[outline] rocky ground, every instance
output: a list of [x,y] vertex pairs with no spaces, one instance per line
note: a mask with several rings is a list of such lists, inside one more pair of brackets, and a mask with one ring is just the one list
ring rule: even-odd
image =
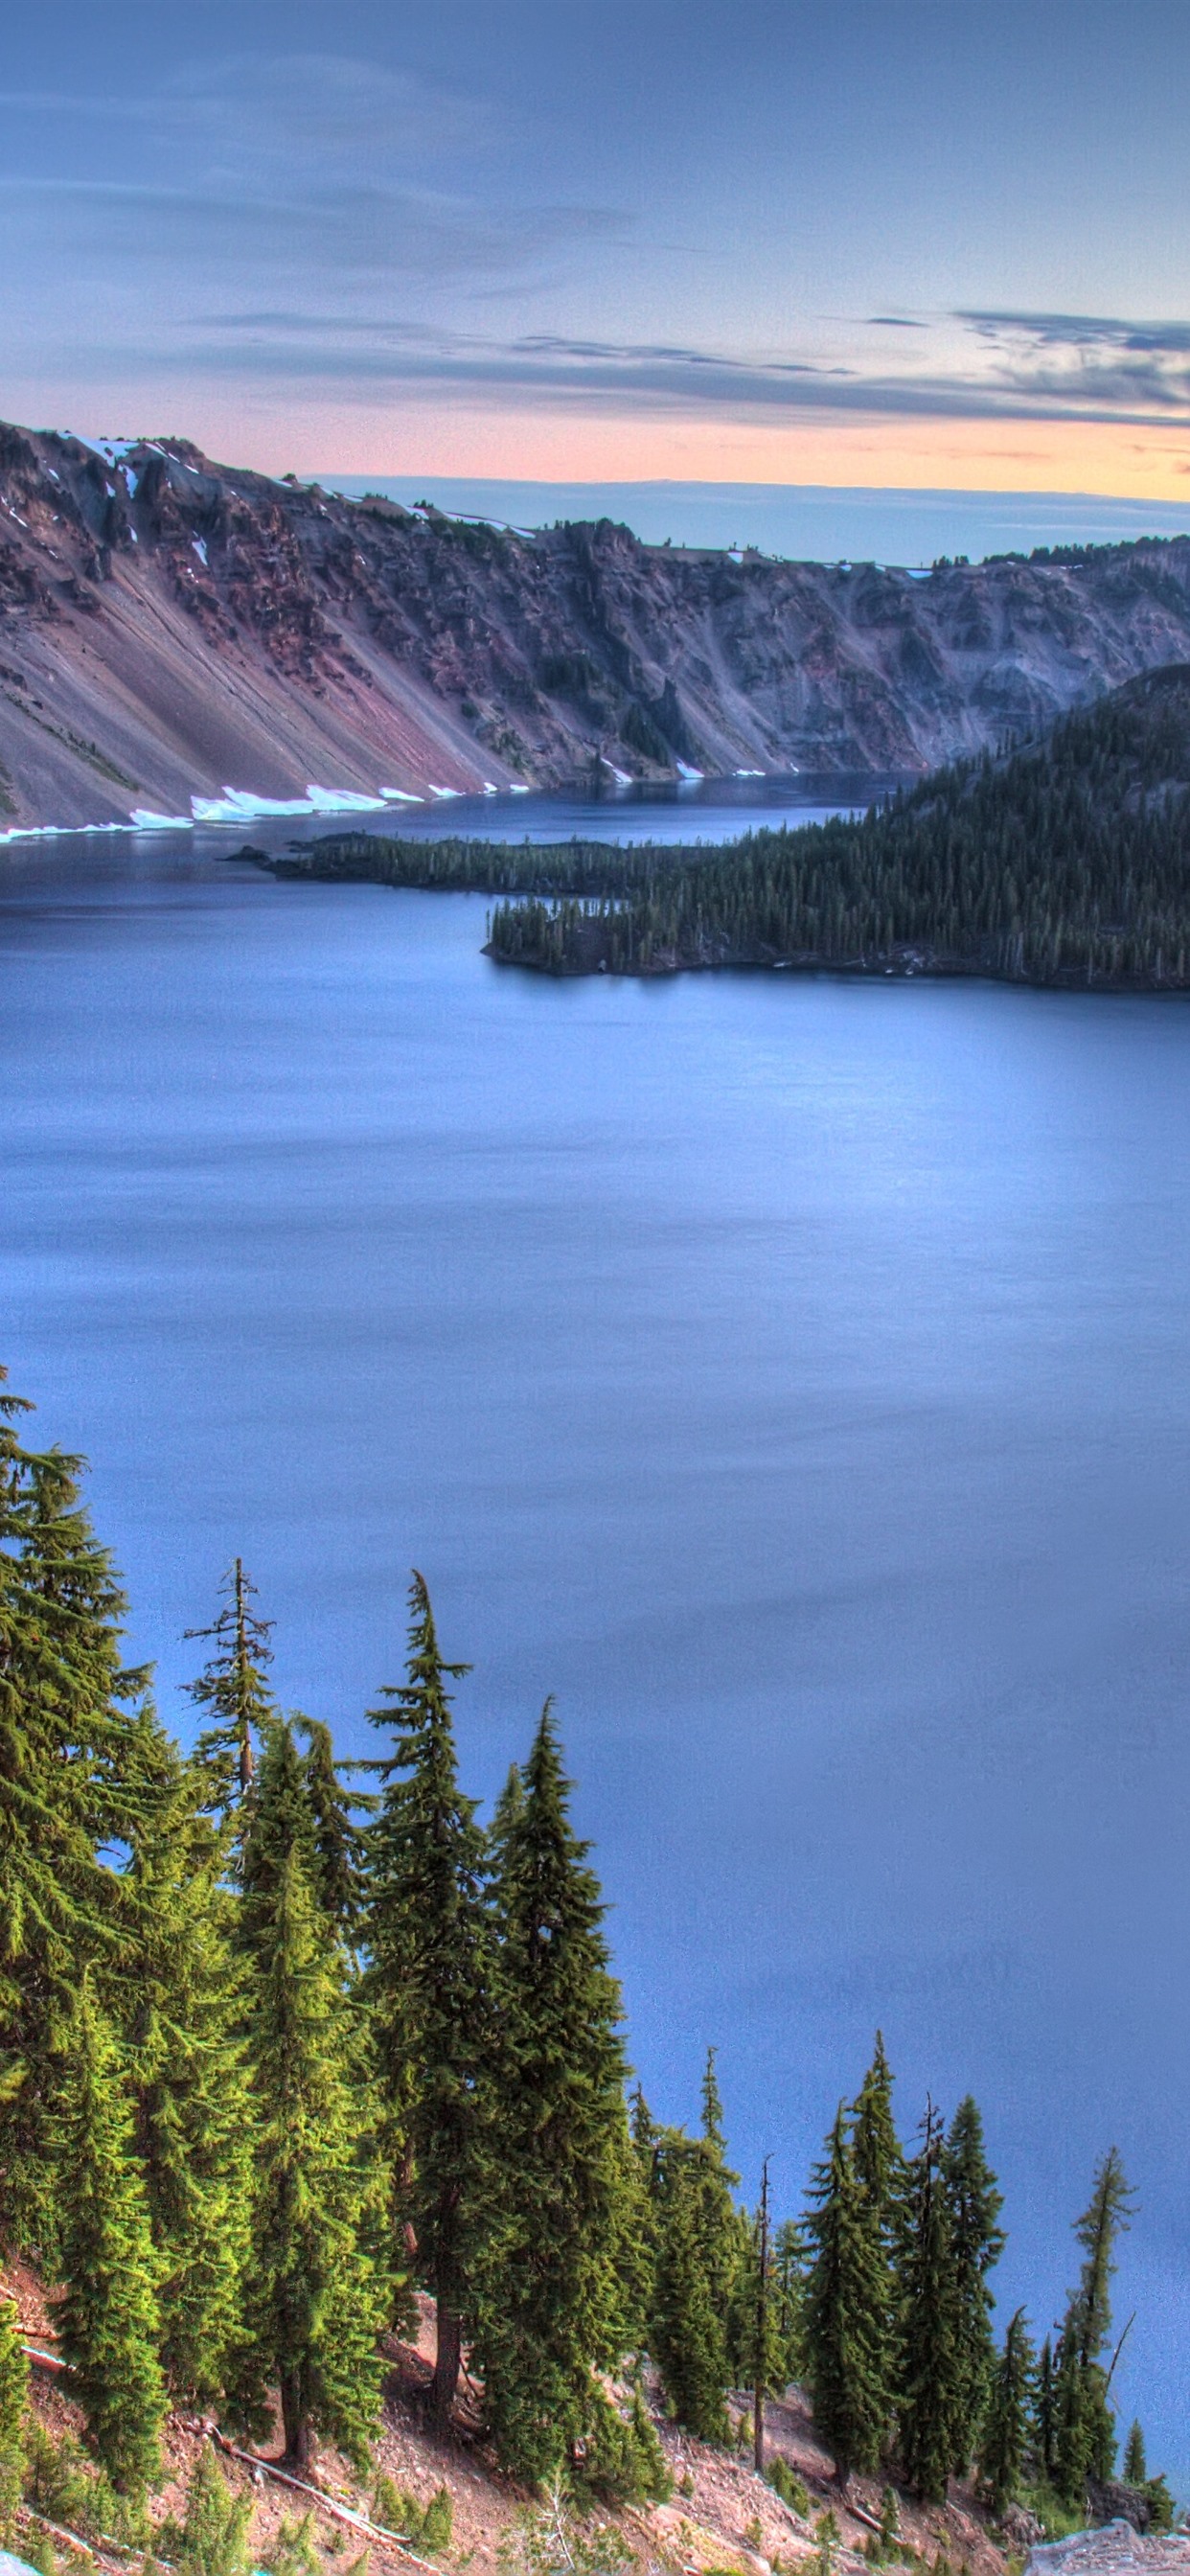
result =
[[[674,2480],[672,2500],[601,2517],[615,2524],[628,2561],[640,2569],[675,2576],[777,2576],[819,2559],[818,2524],[829,2509],[838,2522],[837,2576],[860,2576],[881,2506],[881,2482],[857,2479],[842,2502],[801,2393],[791,2389],[783,2402],[770,2401],[766,2417],[769,2456],[779,2453],[808,2492],[808,2512],[794,2512],[752,2468],[750,2452],[718,2450],[683,2435],[655,2408],[658,2430]],[[497,2473],[478,2436],[480,2423],[465,2382],[457,2436],[447,2441],[435,2434],[426,2417],[433,2326],[424,2302],[418,2344],[393,2343],[374,2468],[425,2505],[444,2486],[453,2502],[453,2538],[438,2560],[444,2574],[470,2567],[482,2576],[517,2568],[517,2533],[530,2500]],[[230,2485],[253,2495],[252,2556],[257,2565],[270,2558],[283,2523],[313,2511],[312,2540],[324,2576],[348,2569],[365,2547],[377,2576],[419,2564],[422,2556],[361,2533],[331,2510],[336,2504],[369,2517],[375,2489],[336,2454],[324,2449],[310,2478],[319,2495],[299,2495],[270,2476],[268,2466],[220,2455]],[[897,2500],[906,2565],[952,2569],[958,2576],[1005,2576],[1007,2559],[969,2496],[957,2488],[945,2508],[921,2508],[903,2495]],[[183,2518],[187,2485],[211,2429],[184,2415],[168,2419],[163,2442],[163,2479],[151,2502],[151,2519]],[[27,2268],[9,2265],[0,2287],[14,2298],[30,2346],[52,2357],[53,2346],[41,2287]],[[54,2369],[34,2365],[34,2410],[55,2436],[80,2429],[78,2415]],[[110,2576],[128,2576],[129,2558],[93,2539],[87,2558],[58,2536],[56,2546],[64,2564],[98,2561]],[[29,2517],[18,2544],[26,2550],[37,2542],[37,2524]]]
[[645,545],[609,521],[517,535],[214,465],[183,439],[141,440],[103,454],[75,439],[0,425],[0,827],[125,821],[136,807],[180,815],[229,786],[271,798],[301,797],[310,783],[375,796],[386,786],[408,795],[690,771],[918,772],[1082,703],[1145,668],[1190,658],[1190,538],[1097,549],[1067,558],[942,566],[924,577],[874,565],[827,566]]

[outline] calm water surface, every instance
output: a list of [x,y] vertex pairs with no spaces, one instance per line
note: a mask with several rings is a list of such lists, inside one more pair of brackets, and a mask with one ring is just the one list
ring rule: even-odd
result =
[[[13,1384],[39,1402],[39,1432],[91,1453],[93,1509],[130,1583],[134,1652],[155,1656],[170,1721],[223,1565],[242,1550],[275,1619],[279,1690],[363,1749],[362,1710],[402,1663],[406,1569],[426,1570],[448,1652],[475,1661],[458,1708],[468,1778],[490,1796],[553,1689],[608,1892],[637,2068],[660,2115],[691,2117],[705,2045],[718,2043],[733,2142],[750,2191],[766,2150],[786,2208],[882,2022],[910,2131],[928,2085],[947,2110],[974,2088],[1008,2197],[1000,2298],[1050,2325],[1076,2262],[1068,2230],[1099,2152],[1117,2141],[1142,2204],[1120,2264],[1118,2315],[1140,2310],[1116,2384],[1185,2488],[1190,2214],[1186,1672],[1190,1666],[1190,1014],[1178,1003],[751,976],[549,984],[483,959],[483,899],[276,884],[182,840],[9,852],[0,863],[0,1305]],[[477,810],[480,828],[590,829],[584,810],[501,808]],[[688,807],[601,809],[604,829],[691,829]],[[701,801],[698,829],[747,820]]]

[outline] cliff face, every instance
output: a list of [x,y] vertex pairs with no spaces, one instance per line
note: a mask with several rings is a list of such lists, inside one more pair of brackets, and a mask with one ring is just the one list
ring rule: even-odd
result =
[[0,426],[0,825],[124,820],[135,806],[179,814],[228,785],[272,798],[302,797],[309,782],[362,793],[560,783],[596,772],[660,777],[678,770],[920,770],[1089,700],[1145,668],[1190,658],[1190,539],[1098,549],[1070,562],[954,566],[927,576],[645,547],[608,521],[516,536],[214,466],[183,440],[144,442],[107,456],[65,437]]

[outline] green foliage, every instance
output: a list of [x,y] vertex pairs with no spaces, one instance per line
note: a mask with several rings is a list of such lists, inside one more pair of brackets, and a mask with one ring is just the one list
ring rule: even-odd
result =
[[252,2111],[239,2026],[243,2006],[242,1969],[234,1950],[234,1905],[222,1881],[224,1846],[201,1810],[205,1783],[147,1717],[156,1792],[149,1816],[133,1823],[127,1886],[140,1936],[129,2056],[136,2109],[136,2142],[146,2190],[156,2258],[161,2361],[172,2393],[190,2403],[213,2404],[234,2372],[249,2238],[252,2161]]
[[1143,2485],[1150,2516],[1149,2528],[1155,2532],[1165,2532],[1173,2529],[1176,2509],[1175,2502],[1168,2488],[1164,2474],[1159,2473],[1156,2477],[1146,2480]]
[[600,2389],[595,2392],[581,2457],[576,2464],[574,2481],[577,2492],[591,2494],[611,2503],[634,2503],[668,2500],[674,2485],[657,2435],[638,2387],[626,2418]]
[[912,2166],[909,2209],[910,2229],[904,2271],[902,2386],[898,2414],[898,2443],[907,2483],[925,2502],[945,2502],[948,2476],[958,2445],[961,2362],[959,2280],[955,2259],[952,2212],[944,2174],[941,2123],[927,2105],[920,2151]]
[[941,2169],[948,2204],[955,2288],[954,2471],[961,2476],[967,2469],[983,2413],[993,2367],[994,2349],[990,2320],[993,2298],[987,2280],[1007,2242],[997,2220],[1004,2203],[986,2158],[980,2114],[974,2100],[968,2095],[957,2108],[942,2154]]
[[269,1642],[272,1624],[253,1611],[256,1590],[238,1556],[221,1582],[223,1601],[210,1628],[186,1631],[189,1637],[211,1641],[214,1649],[200,1677],[186,1688],[208,1721],[199,1736],[195,1759],[206,1786],[206,1802],[217,1815],[228,1816],[249,1796],[255,1774],[260,1739],[275,1710],[266,1675],[272,1657]]
[[856,2171],[844,2106],[840,2106],[823,2161],[815,2169],[807,2231],[814,2253],[805,2296],[808,2374],[817,2431],[832,2456],[841,2483],[845,2484],[853,2470],[874,2471],[884,2447],[892,2411],[888,2271],[879,2237],[871,2224],[867,2193]]
[[93,2541],[114,2540],[119,2546],[142,2546],[148,2530],[140,2494],[117,2491],[105,2469],[88,2458],[72,2434],[65,2432],[56,2440],[32,2413],[28,2425],[24,2490],[27,2503],[37,2513]]
[[1123,2477],[1127,2483],[1137,2486],[1145,2485],[1147,2477],[1146,2453],[1143,2431],[1138,2420],[1134,2420],[1130,2429],[1126,2446],[1123,2467]]
[[532,2485],[548,2477],[589,2431],[594,2399],[593,2372],[620,2359],[629,2329],[622,2260],[625,2242],[639,2231],[641,2183],[627,2130],[619,1989],[610,1973],[599,1886],[568,1820],[569,1790],[548,1702],[524,1771],[524,1803],[508,1831],[494,1888],[494,2025],[489,2136],[475,2344],[497,2447],[506,2468]]
[[315,2538],[314,2511],[311,2507],[301,2516],[293,2519],[283,2518],[274,2541],[264,2556],[263,2564],[268,2576],[321,2576],[321,2567]]
[[1033,2352],[1027,2333],[1023,2309],[1016,2310],[1007,2327],[1004,2347],[991,2372],[985,2415],[979,2439],[978,2464],[980,2486],[994,2512],[1000,2514],[1017,2493],[1023,2477],[1029,2437],[1029,2419],[1033,2377]]
[[782,2454],[770,2454],[766,2465],[765,2474],[768,2482],[784,2503],[800,2517],[806,2518],[811,2507],[807,2489]]
[[118,1627],[125,1606],[106,1551],[96,1542],[78,1492],[80,1461],[55,1450],[38,1454],[21,1447],[16,1430],[27,1405],[0,1392],[0,2234],[7,2243],[35,2247],[50,2268],[58,2268],[58,2224],[66,2199],[57,2162],[56,2095],[76,1998],[85,1972],[104,2008],[117,2012],[127,1954],[118,1874],[106,1864],[106,1847],[120,1838],[139,1794],[136,1709],[145,1676],[121,1668]]
[[1110,2284],[1115,2271],[1114,2250],[1119,2233],[1129,2225],[1133,2203],[1118,2151],[1112,2148],[1096,2168],[1091,2199],[1073,2231],[1084,2255],[1077,2288],[1071,2294],[1063,2327],[1054,2380],[1054,2488],[1071,2508],[1082,2502],[1088,2475],[1101,2480],[1111,2477],[1117,2445],[1102,2359],[1111,2325]]
[[516,2525],[501,2543],[498,2562],[503,2576],[625,2576],[632,2563],[631,2553],[617,2528],[581,2514],[559,2475],[549,2483],[543,2502],[520,2516]]
[[655,2160],[656,2267],[654,2315],[650,2339],[671,2410],[678,2421],[703,2440],[722,2444],[728,2436],[725,2396],[729,2373],[724,2311],[730,2279],[721,2251],[734,2215],[718,2150],[705,2141],[691,2142],[675,2130],[661,2134]]
[[254,2100],[256,2162],[251,2261],[246,2294],[245,2340],[236,2395],[241,2415],[259,2418],[267,2382],[279,2381],[288,2458],[304,2463],[313,2432],[324,2432],[358,2462],[365,2462],[379,2404],[377,2338],[390,2304],[377,2253],[385,2179],[375,2149],[375,2110],[355,2024],[346,1998],[344,1962],[308,1876],[310,1839],[295,1792],[292,1729],[274,1722],[266,1738],[244,1855],[243,1942],[252,1983],[248,2054]]
[[11,2538],[16,2507],[20,2501],[25,2465],[25,2411],[28,2387],[28,2365],[19,2340],[17,2310],[11,2301],[0,2298],[0,2547],[6,2547]]
[[119,2489],[137,2491],[154,2477],[158,2466],[157,2434],[166,2406],[159,2360],[160,2320],[157,2299],[158,2270],[143,2175],[134,2155],[132,2112],[122,2065],[109,2027],[84,1981],[70,2032],[61,2115],[60,2158],[68,2183],[59,2231],[65,2288],[53,2307],[62,2357],[70,2367],[94,2452]]
[[[1065,717],[1044,739],[1005,756],[958,762],[861,819],[756,833],[716,852],[544,848],[504,858],[503,885],[524,887],[523,899],[496,905],[490,923],[492,954],[558,972],[653,972],[676,966],[787,962],[885,968],[935,966],[1052,983],[1116,982],[1184,986],[1190,978],[1190,929],[1183,864],[1190,804],[1190,676],[1179,666],[1137,678],[1096,706]],[[470,883],[499,887],[500,862],[479,853]],[[423,882],[432,863],[423,844],[413,862]]]
[[832,2576],[841,2545],[841,2535],[839,2525],[833,2510],[829,2510],[819,2517],[814,2527],[817,2545],[814,2562],[816,2576]]
[[459,2373],[462,2330],[473,2323],[472,2261],[483,2158],[490,1931],[484,1900],[485,1847],[473,1802],[460,1792],[448,1684],[467,1668],[443,1662],[426,1584],[416,1573],[411,1588],[408,1674],[405,1684],[382,1693],[387,1705],[370,1713],[374,1726],[396,1729],[393,1753],[374,1766],[383,1784],[379,1812],[367,1833],[366,1927],[371,1958],[365,1991],[371,2011],[394,2167],[405,2179],[398,2216],[414,2229],[422,2278],[434,2294],[437,2311],[436,2411],[441,2422],[449,2420]]
[[248,2542],[254,2509],[251,2496],[235,2494],[220,2470],[209,2446],[199,2452],[189,2483],[184,2523],[177,2535],[161,2526],[155,2537],[156,2553],[169,2557],[181,2576],[246,2576],[252,2562]]
[[444,2553],[450,2546],[453,2530],[453,2504],[449,2489],[440,2486],[424,2507],[411,2492],[398,2486],[386,2473],[381,2473],[372,2490],[371,2519],[379,2528],[401,2536],[416,2550],[425,2549],[431,2555]]

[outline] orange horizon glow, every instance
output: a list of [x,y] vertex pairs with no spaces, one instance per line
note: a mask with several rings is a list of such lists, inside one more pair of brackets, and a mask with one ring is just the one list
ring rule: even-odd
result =
[[87,434],[187,436],[221,462],[278,475],[464,477],[567,484],[663,481],[1102,495],[1190,505],[1190,431],[1077,421],[969,421],[850,415],[788,422],[581,414],[556,404],[500,408],[416,398],[390,404],[231,397],[199,382],[180,387],[175,377],[162,392],[141,388],[132,419],[128,388],[72,389],[55,398],[53,423],[46,420],[45,387],[11,388],[3,408],[33,426],[84,428]]

